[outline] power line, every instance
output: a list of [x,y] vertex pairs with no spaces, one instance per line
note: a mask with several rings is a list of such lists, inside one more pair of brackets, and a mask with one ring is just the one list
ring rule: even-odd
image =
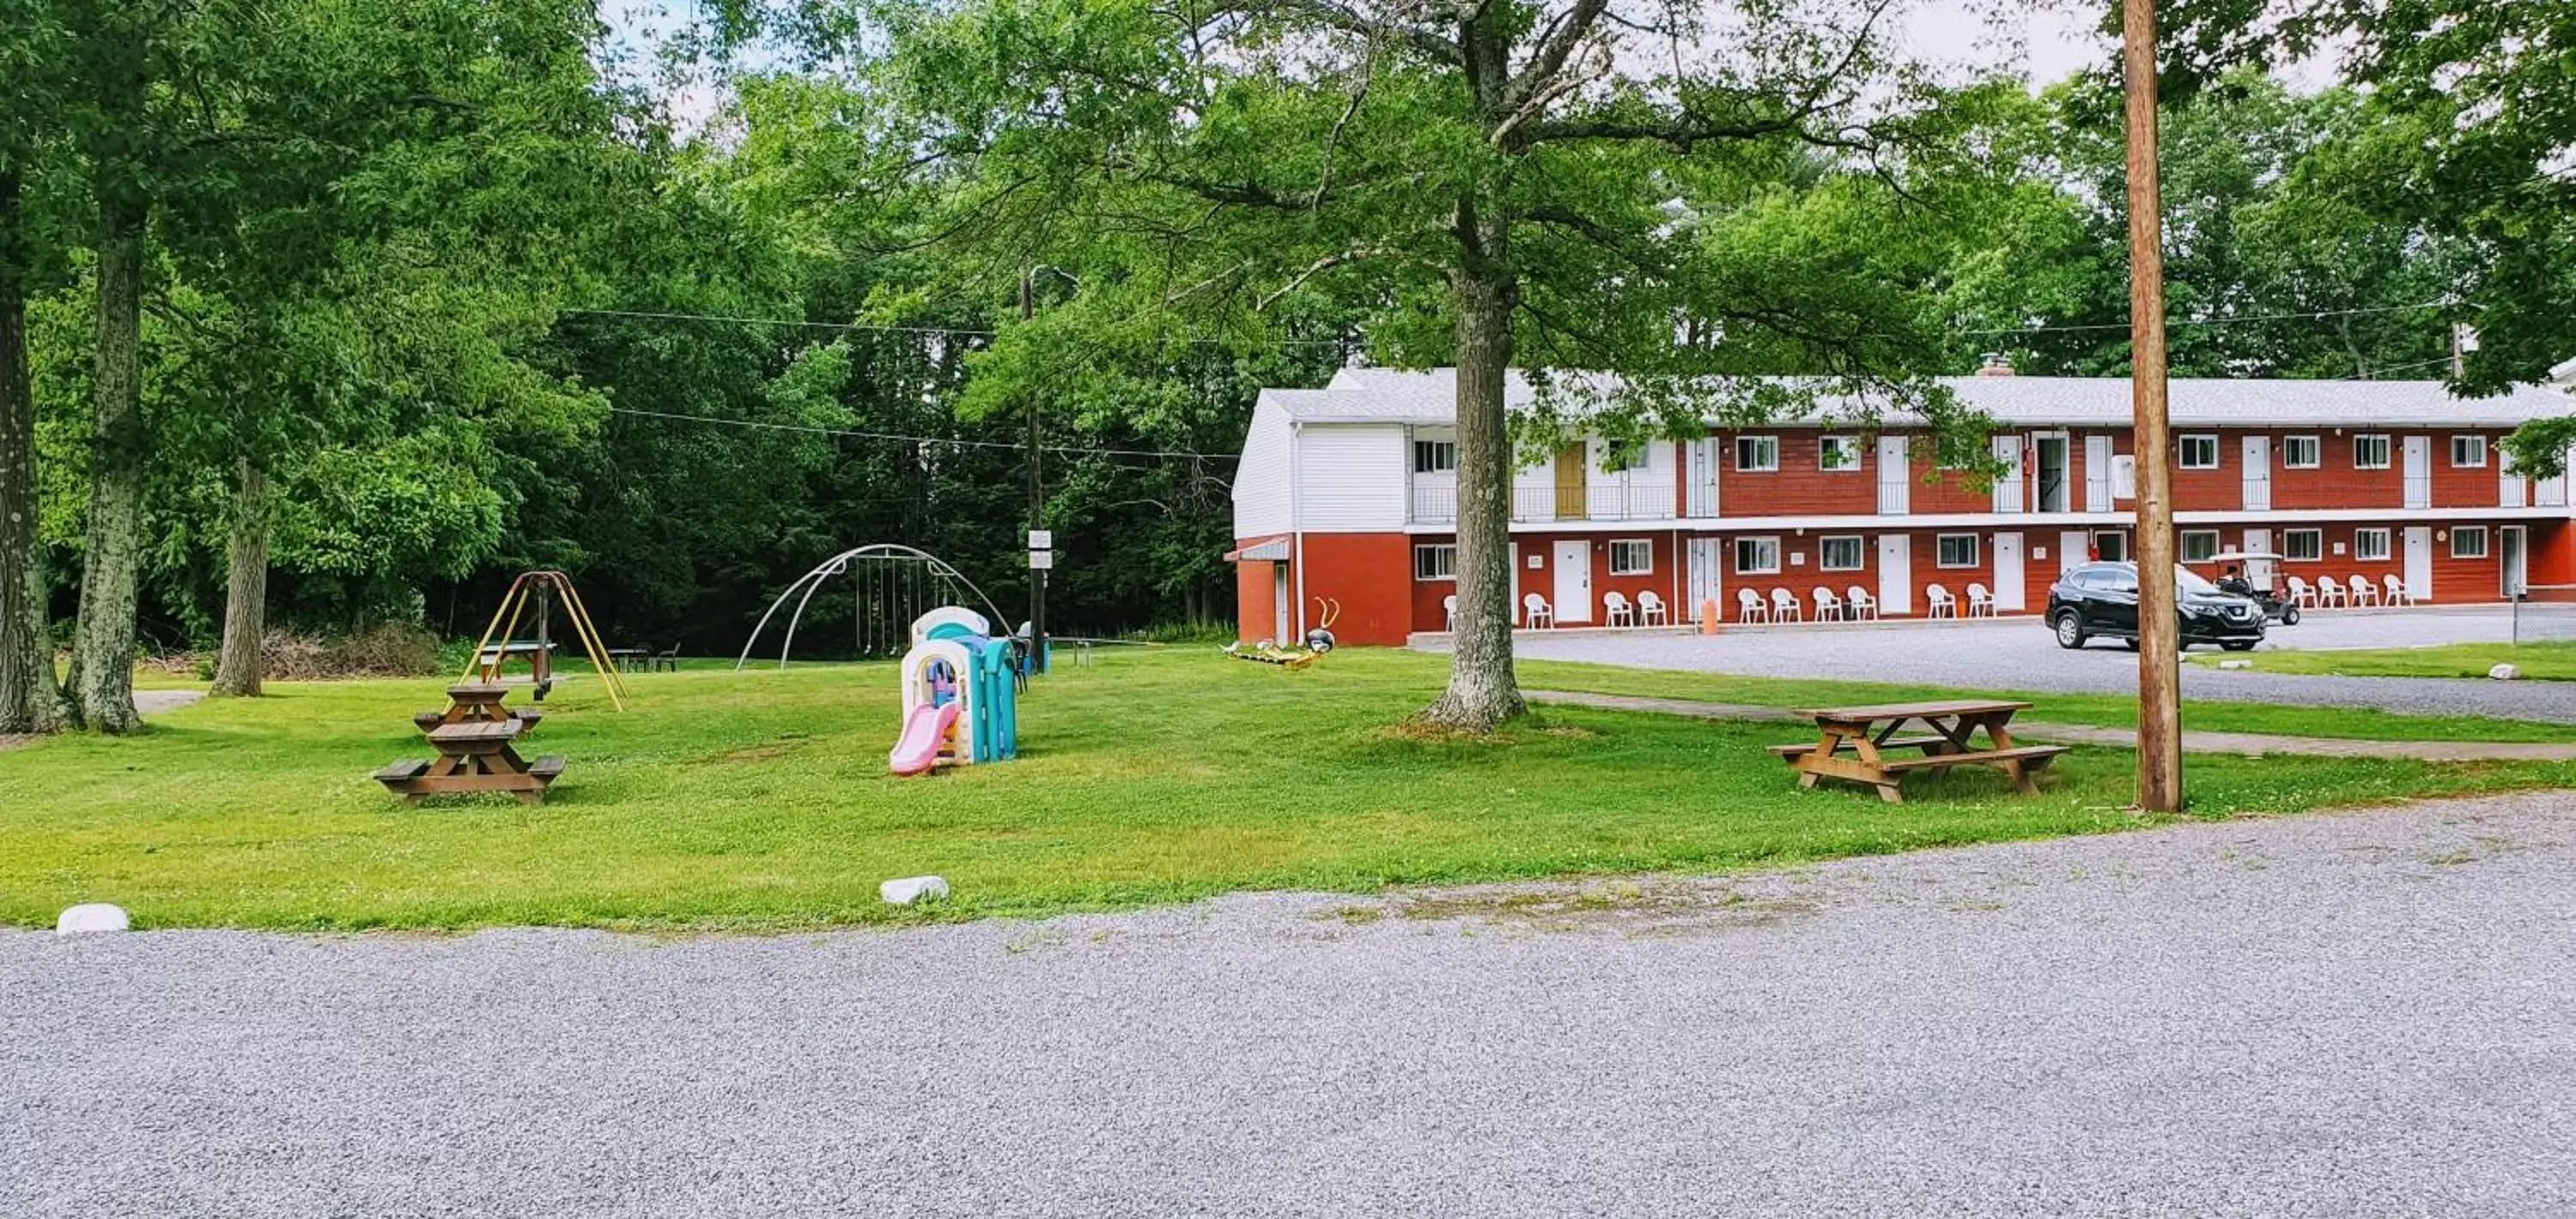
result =
[[[989,329],[874,324],[679,312],[600,309],[563,309],[558,312],[570,315],[618,317],[638,319],[777,326],[823,330],[975,338],[997,338],[1001,331]],[[1302,346],[1343,346],[1345,341],[1337,339],[1264,338],[1239,342],[1221,338],[1184,336],[1161,341],[1189,345]]]
[[[2311,312],[2237,316],[2199,319],[2168,319],[2169,327],[2211,326],[2285,320],[2310,320],[2384,313],[2428,310],[2444,307],[2445,302],[2436,301],[2423,304]],[[2101,331],[2128,331],[2132,323],[2076,324],[1981,330],[1961,330],[1956,333],[1971,336]]]
[[2447,365],[2455,358],[2447,355],[2415,362],[2381,367],[2368,370],[2362,374],[2362,379],[2371,379],[2385,373],[2410,370],[2437,365]]
[[[613,406],[608,409],[614,414],[765,430],[783,431],[834,437],[882,440],[979,448],[1002,449],[1025,452],[1028,445],[1020,442],[1002,442],[926,436],[690,415]],[[1042,445],[1049,452],[1093,455],[1167,458],[1214,459],[1212,455],[1186,450],[1152,450],[1050,445]]]

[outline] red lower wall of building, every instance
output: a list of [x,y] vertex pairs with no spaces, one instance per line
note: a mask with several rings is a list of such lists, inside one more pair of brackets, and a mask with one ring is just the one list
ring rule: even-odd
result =
[[1238,594],[1238,641],[1248,644],[1278,637],[1278,626],[1274,621],[1275,573],[1285,570],[1283,565],[1263,560],[1248,560],[1235,563]]

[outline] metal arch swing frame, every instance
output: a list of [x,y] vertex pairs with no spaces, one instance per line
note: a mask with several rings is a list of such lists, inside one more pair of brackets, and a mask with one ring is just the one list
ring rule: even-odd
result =
[[773,618],[792,596],[798,601],[786,624],[776,667],[787,668],[794,638],[804,612],[818,590],[831,579],[850,570],[853,561],[878,558],[910,560],[928,569],[933,576],[952,580],[982,603],[995,629],[1004,629],[1006,621],[983,590],[954,566],[925,551],[905,545],[880,543],[851,548],[824,560],[788,586],[773,601],[755,627],[737,660],[736,672],[742,671]]

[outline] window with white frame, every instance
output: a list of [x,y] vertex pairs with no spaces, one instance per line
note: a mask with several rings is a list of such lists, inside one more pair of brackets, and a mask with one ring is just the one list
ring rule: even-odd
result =
[[1425,581],[1454,580],[1456,575],[1456,546],[1452,544],[1417,544],[1414,548],[1414,575],[1416,580]]
[[2353,465],[2355,469],[2388,469],[2391,464],[2390,438],[2384,434],[2355,435],[2353,442]]
[[1649,466],[1649,457],[1647,446],[1642,443],[1611,444],[1605,453],[1604,470],[1610,472],[1630,472],[1647,470]]
[[1451,440],[1430,440],[1418,439],[1413,442],[1413,472],[1417,474],[1451,473],[1456,470],[1456,442]]
[[2122,532],[2105,531],[2096,533],[2093,539],[2096,558],[2100,561],[2111,562],[2125,561],[2128,557],[2128,535]]
[[1861,443],[1857,437],[1828,435],[1820,438],[1818,460],[1819,469],[1829,471],[1855,471],[1861,468]]
[[2484,468],[2488,463],[2488,438],[2482,435],[2454,435],[2451,439],[2451,465],[2455,468]]
[[2322,466],[2321,454],[2322,450],[2320,437],[2312,435],[2295,435],[2285,437],[2283,443],[2283,463],[2286,469],[2316,469]]
[[2317,529],[2291,529],[2284,533],[2283,557],[2289,561],[2310,562],[2321,560],[2323,554],[2322,531]]
[[2213,434],[2188,434],[2178,437],[2178,451],[2181,468],[2189,470],[2204,470],[2219,468],[2219,438]]
[[1610,575],[1647,575],[1653,572],[1651,541],[1640,539],[1613,540],[1608,543],[1608,567]]
[[2354,554],[2356,559],[2362,561],[2387,561],[2391,556],[2391,534],[2388,528],[2366,528],[2354,530]]
[[1743,537],[1735,540],[1734,570],[1736,574],[1775,574],[1781,571],[1781,554],[1779,537]]
[[1856,535],[1822,537],[1819,544],[1819,566],[1822,571],[1837,572],[1859,571],[1865,566],[1864,538]]
[[1942,534],[1936,538],[1936,565],[1941,568],[1974,568],[1979,564],[1979,534]]
[[1763,472],[1776,471],[1779,466],[1779,442],[1776,436],[1747,436],[1738,436],[1735,441],[1735,468],[1741,472]]
[[2451,555],[2457,559],[2483,559],[2489,557],[2489,530],[2483,526],[2455,527],[2450,531]]
[[2219,551],[2219,533],[2214,530],[2184,530],[2179,535],[2181,561],[2186,563],[2211,561]]

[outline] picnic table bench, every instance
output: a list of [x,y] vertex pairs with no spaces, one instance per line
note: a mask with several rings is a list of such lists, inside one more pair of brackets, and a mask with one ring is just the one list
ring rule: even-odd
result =
[[566,767],[563,757],[548,754],[530,762],[515,751],[515,742],[543,720],[540,712],[504,708],[504,688],[492,683],[467,683],[449,688],[450,705],[445,712],[422,712],[413,720],[439,754],[437,759],[396,761],[374,773],[378,781],[413,805],[428,795],[505,791],[526,804],[540,804],[548,788]]
[[[1901,780],[1908,772],[1945,770],[1960,765],[1988,765],[2004,770],[2018,793],[2036,794],[2033,775],[2069,749],[2064,746],[2026,746],[2014,744],[2007,725],[2014,715],[2032,705],[2023,701],[1952,700],[1931,702],[1884,704],[1800,712],[1816,721],[1821,736],[1817,743],[1774,746],[1769,750],[1799,772],[1799,786],[1810,789],[1827,777],[1873,786],[1885,802],[1901,803]],[[1911,723],[1925,729],[1919,735],[1898,736]],[[1917,756],[1888,757],[1889,751],[1920,751]],[[1973,740],[1980,731],[1988,740],[1982,749]]]

